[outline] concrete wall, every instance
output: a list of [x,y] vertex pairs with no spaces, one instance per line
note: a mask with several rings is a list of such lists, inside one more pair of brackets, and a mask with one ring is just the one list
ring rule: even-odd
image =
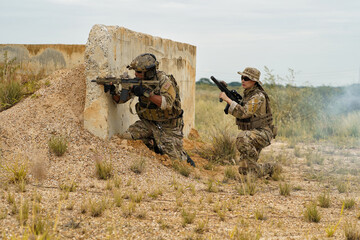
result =
[[36,74],[42,71],[47,75],[58,69],[69,69],[84,62],[84,57],[85,45],[75,45],[53,44],[0,44],[0,62],[4,62],[4,54],[6,51],[8,55],[8,59],[16,58],[16,62],[21,64],[22,69],[31,71]]
[[[86,98],[84,114],[84,127],[94,134],[102,138],[109,138],[114,134],[123,132],[133,123],[138,119],[137,115],[132,115],[129,110],[129,102],[124,104],[115,104],[108,95],[103,92],[103,87],[89,81],[98,77],[114,76],[118,77],[123,73],[127,71],[126,66],[137,56],[143,53],[150,53],[154,54],[160,63],[159,70],[165,71],[168,74],[173,74],[179,85],[180,89],[180,95],[184,112],[184,133],[186,137],[189,133],[190,129],[194,127],[195,115],[195,83],[196,61],[196,47],[191,45],[132,31],[125,28],[116,26],[94,25],[90,32],[85,52],[86,78]],[[130,77],[134,77],[134,71],[128,71]],[[136,100],[131,105],[135,112],[134,107]]]

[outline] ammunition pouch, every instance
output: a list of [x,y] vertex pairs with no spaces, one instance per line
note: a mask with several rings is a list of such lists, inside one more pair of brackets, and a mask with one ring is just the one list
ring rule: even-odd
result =
[[239,129],[244,130],[250,130],[262,127],[266,127],[269,126],[269,127],[273,126],[272,123],[273,120],[271,112],[267,114],[262,116],[256,117],[252,117],[244,119],[236,119],[236,124],[237,124]]
[[159,107],[155,104],[151,102],[148,104],[141,102],[139,102],[139,104],[141,108],[154,109],[158,108]]
[[169,120],[176,119],[182,117],[183,112],[180,108],[180,111],[176,111],[174,108],[170,110],[162,110],[154,104],[153,103],[148,104],[138,102],[135,107],[138,115],[140,119],[145,119],[151,121],[164,122]]

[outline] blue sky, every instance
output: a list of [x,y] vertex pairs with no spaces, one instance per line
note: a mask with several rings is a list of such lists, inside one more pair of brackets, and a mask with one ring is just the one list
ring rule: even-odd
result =
[[290,0],[254,0],[250,1],[236,0],[215,1],[211,0],[150,0],[11,0],[0,0],[0,26],[1,32],[0,43],[39,44],[47,43],[78,44],[85,44],[91,28],[94,24],[117,25],[136,31],[190,44],[197,46],[197,72],[196,79],[213,75],[228,82],[239,80],[238,71],[250,66],[256,67],[263,72],[265,66],[273,70],[274,75],[287,76],[289,67],[295,71],[295,84],[317,86],[325,85],[338,86],[360,83],[360,1],[356,0]]

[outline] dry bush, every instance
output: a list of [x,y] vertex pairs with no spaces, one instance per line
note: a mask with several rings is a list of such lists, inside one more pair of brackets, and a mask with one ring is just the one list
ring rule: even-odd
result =
[[235,141],[235,137],[234,135],[236,132],[229,131],[230,127],[225,127],[225,129],[218,128],[213,134],[212,132],[212,138],[211,145],[208,149],[207,146],[197,150],[198,154],[202,157],[214,163],[219,164],[234,164],[237,156],[237,151]]

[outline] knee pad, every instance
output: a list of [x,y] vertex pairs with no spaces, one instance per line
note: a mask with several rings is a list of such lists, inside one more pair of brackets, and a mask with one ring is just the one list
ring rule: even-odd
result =
[[128,140],[134,140],[132,136],[129,132],[126,132],[122,134],[121,133],[120,138]]

